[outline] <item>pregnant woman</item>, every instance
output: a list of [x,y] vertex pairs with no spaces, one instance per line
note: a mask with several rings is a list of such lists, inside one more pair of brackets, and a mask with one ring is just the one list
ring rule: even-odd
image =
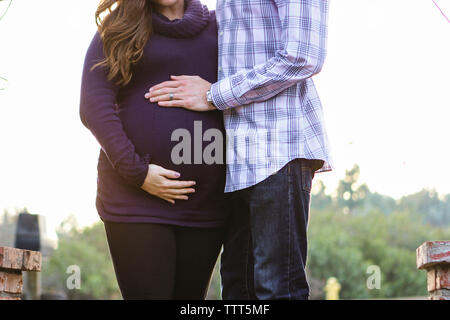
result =
[[[221,111],[199,113],[180,108],[164,108],[148,101],[144,96],[149,87],[170,79],[171,74],[197,75],[211,82],[216,82],[218,49],[215,14],[197,0],[142,0],[124,1],[102,0],[96,13],[98,29],[86,53],[81,89],[80,115],[82,123],[91,131],[101,146],[97,167],[98,171],[96,207],[105,227],[109,247],[118,283],[124,299],[205,299],[213,268],[222,245],[224,224],[228,215],[224,199],[225,170],[223,141],[224,131]],[[216,161],[199,161],[198,154],[203,158],[203,150],[210,150],[213,143],[215,147],[211,154]],[[173,161],[179,150],[180,143],[185,147]],[[208,131],[221,133],[212,138]]]

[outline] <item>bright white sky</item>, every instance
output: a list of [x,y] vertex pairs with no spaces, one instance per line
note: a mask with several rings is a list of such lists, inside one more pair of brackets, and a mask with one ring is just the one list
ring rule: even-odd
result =
[[[450,25],[430,0],[333,0],[330,7],[328,57],[321,74],[316,77],[316,85],[322,100],[336,168],[334,172],[318,174],[332,192],[344,172],[356,163],[360,165],[362,181],[367,183],[371,190],[396,197],[415,192],[425,187],[434,188],[441,193],[450,193],[450,155],[449,144],[450,92],[449,84],[450,62]],[[96,168],[99,146],[96,140],[81,123],[79,117],[79,94],[82,65],[87,47],[95,31],[94,14],[98,1],[82,0],[73,3],[57,0],[38,1],[32,0],[14,0],[10,10],[0,24],[0,76],[10,79],[6,90],[0,92],[0,210],[4,208],[27,207],[30,212],[45,215],[49,232],[70,214],[74,214],[82,225],[99,220],[95,207],[96,183]],[[439,4],[450,16],[450,0],[439,0]],[[211,9],[215,7],[215,0],[204,1]],[[0,1],[0,10],[6,6]]]

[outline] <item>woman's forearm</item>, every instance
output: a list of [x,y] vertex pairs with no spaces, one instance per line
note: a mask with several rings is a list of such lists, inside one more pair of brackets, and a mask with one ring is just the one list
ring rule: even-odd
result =
[[123,178],[129,183],[134,186],[141,187],[146,177],[149,163],[149,159],[148,155],[141,156],[136,152],[135,147],[126,134],[124,130],[122,122],[115,109],[115,104],[118,87],[111,81],[107,80],[107,70],[103,67],[98,67],[92,70],[91,67],[103,59],[103,48],[101,39],[98,33],[96,33],[90,45],[85,58],[82,80],[79,112],[81,121],[92,133],[96,138],[107,157],[112,165]]

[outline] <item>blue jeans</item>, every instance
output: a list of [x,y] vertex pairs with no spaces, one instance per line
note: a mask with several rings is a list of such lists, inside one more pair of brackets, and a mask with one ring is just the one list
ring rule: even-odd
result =
[[226,300],[235,299],[309,299],[309,287],[306,276],[305,269],[307,257],[307,229],[309,213],[311,186],[315,171],[323,162],[319,160],[296,159],[291,161],[277,172],[254,186],[226,194],[233,212],[227,225],[228,229],[221,258],[222,298]]

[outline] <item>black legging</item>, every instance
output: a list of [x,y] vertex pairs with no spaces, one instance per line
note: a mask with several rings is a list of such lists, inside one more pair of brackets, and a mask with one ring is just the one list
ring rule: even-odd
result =
[[124,299],[205,299],[214,266],[222,245],[223,229],[181,227],[161,224],[141,223],[118,223],[104,221],[108,243],[118,283]]

